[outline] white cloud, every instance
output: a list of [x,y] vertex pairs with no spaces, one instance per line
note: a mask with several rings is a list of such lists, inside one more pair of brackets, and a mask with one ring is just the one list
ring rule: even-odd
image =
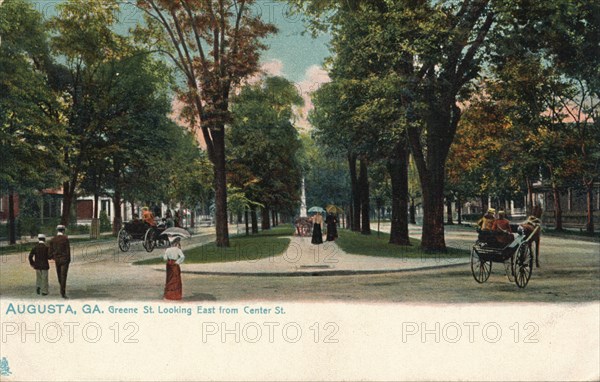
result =
[[312,127],[308,121],[308,114],[314,107],[312,100],[311,94],[318,89],[324,84],[330,82],[329,76],[325,69],[321,66],[313,65],[306,70],[305,75],[305,79],[296,84],[303,98],[305,103],[303,107],[298,109],[297,112],[299,118],[296,122],[297,126],[306,131],[311,129]]

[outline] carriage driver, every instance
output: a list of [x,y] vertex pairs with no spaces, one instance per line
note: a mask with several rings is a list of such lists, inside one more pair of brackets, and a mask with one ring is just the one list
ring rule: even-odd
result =
[[506,218],[506,214],[505,211],[501,210],[498,213],[498,219],[494,220],[492,226],[492,231],[498,231],[506,233],[512,233],[509,220]]
[[514,236],[511,229],[509,220],[506,217],[505,211],[501,210],[498,213],[498,218],[493,223],[492,227],[492,231],[493,231],[499,234],[495,237],[499,243],[505,244],[509,244],[514,240]]
[[142,217],[143,221],[147,223],[153,227],[156,227],[156,224],[155,219],[153,214],[149,209],[149,208],[145,206],[146,207],[142,207]]

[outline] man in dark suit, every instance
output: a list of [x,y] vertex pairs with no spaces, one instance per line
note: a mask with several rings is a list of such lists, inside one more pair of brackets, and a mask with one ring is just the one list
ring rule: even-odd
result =
[[71,258],[70,253],[70,244],[65,232],[66,227],[63,225],[57,225],[57,235],[53,237],[49,244],[50,259],[54,259],[59,283],[61,296],[66,299],[68,298],[66,294],[66,284],[68,271]]
[[28,259],[29,257],[30,266],[36,270],[36,294],[48,295],[48,278],[49,264],[48,260],[49,256],[49,249],[45,242],[45,235],[39,233],[38,238],[38,242],[35,247],[31,250]]

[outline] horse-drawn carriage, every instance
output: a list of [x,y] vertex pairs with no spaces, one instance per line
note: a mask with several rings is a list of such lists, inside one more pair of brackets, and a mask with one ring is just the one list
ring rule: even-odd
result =
[[126,222],[119,232],[118,237],[118,245],[120,250],[124,252],[128,251],[133,241],[142,241],[143,248],[148,252],[152,252],[155,247],[168,247],[170,243],[168,236],[163,233],[167,227],[161,226],[155,227],[141,220],[132,220],[134,221]]
[[484,283],[489,278],[492,268],[492,263],[504,263],[507,276],[510,281],[514,281],[521,289],[527,285],[532,273],[534,257],[536,257],[536,264],[538,264],[539,249],[539,232],[541,228],[539,225],[535,226],[511,225],[512,229],[517,232],[512,241],[508,243],[502,240],[498,240],[497,234],[492,232],[480,231],[478,239],[473,246],[471,252],[471,268],[473,276],[478,283]]
[[296,230],[296,234],[299,236],[311,236],[312,232],[313,224],[309,217],[300,217],[296,219],[295,218],[294,225]]

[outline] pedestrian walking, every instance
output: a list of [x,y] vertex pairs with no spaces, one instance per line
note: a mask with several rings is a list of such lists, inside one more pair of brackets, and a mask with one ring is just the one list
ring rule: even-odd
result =
[[323,218],[321,214],[317,213],[311,218],[313,225],[312,237],[311,242],[313,244],[323,244],[322,231]]
[[167,248],[162,258],[166,261],[166,280],[164,292],[164,298],[168,300],[182,300],[182,284],[180,264],[184,263],[185,257],[181,247],[180,238],[176,237],[171,242],[171,247]]
[[57,235],[52,238],[49,243],[49,258],[54,260],[58,279],[60,286],[60,290],[61,296],[65,299],[67,299],[66,290],[67,276],[71,259],[70,252],[70,243],[68,238],[65,234],[66,227],[63,225],[59,225],[56,227]]
[[45,234],[38,234],[38,242],[32,249],[29,254],[29,262],[31,266],[36,272],[36,293],[46,296],[48,293],[49,286],[48,281],[49,264],[48,260],[49,254],[49,249],[45,242]]
[[338,237],[337,226],[338,220],[336,216],[332,213],[328,213],[326,218],[325,221],[327,229],[326,241],[335,241]]

